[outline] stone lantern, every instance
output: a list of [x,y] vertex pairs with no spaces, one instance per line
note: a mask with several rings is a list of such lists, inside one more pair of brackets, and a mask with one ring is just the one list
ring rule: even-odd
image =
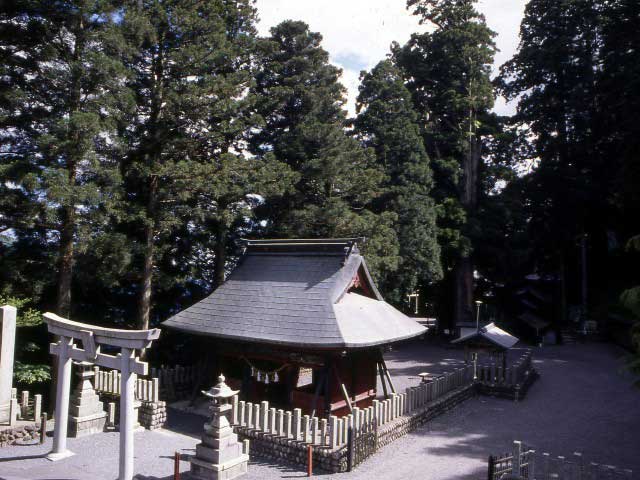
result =
[[231,390],[226,384],[224,375],[220,375],[218,379],[219,383],[206,392],[201,392],[212,400],[209,409],[212,413],[211,420],[204,425],[204,432],[201,443],[196,446],[196,455],[191,460],[190,473],[192,478],[204,480],[229,480],[241,476],[247,472],[248,457],[248,440],[243,443],[239,442],[237,437],[229,423],[226,415],[233,409],[230,400],[239,392]]

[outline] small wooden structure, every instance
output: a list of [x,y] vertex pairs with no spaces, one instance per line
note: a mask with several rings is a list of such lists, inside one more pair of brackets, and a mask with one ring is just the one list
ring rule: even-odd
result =
[[465,349],[465,361],[469,363],[469,354],[471,354],[471,359],[476,365],[478,353],[486,353],[491,357],[502,363],[503,371],[506,371],[507,363],[507,352],[511,348],[520,340],[492,323],[483,327],[471,330],[464,333],[458,338],[450,342],[453,344],[463,345]]
[[326,416],[348,414],[354,406],[366,408],[376,396],[376,381],[379,374],[385,395],[392,393],[394,388],[383,358],[383,349],[391,344],[424,334],[426,329],[384,301],[374,283],[357,245],[358,239],[321,239],[317,240],[249,240],[237,267],[225,283],[208,297],[166,321],[162,325],[195,335],[206,336],[216,357],[213,367],[226,373],[233,388],[239,388],[243,399],[250,401],[265,400],[281,408],[300,408],[306,413]]

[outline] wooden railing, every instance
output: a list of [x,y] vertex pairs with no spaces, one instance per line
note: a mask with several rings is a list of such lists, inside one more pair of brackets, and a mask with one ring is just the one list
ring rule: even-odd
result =
[[352,428],[356,437],[365,426],[375,422],[378,427],[383,426],[401,417],[413,414],[428,408],[431,403],[450,392],[473,383],[473,366],[469,365],[443,375],[429,382],[422,383],[415,387],[407,388],[405,393],[394,394],[386,400],[374,400],[372,406],[362,409],[355,406],[350,414],[339,418],[333,415],[326,419],[320,419],[314,416],[302,415],[301,409],[286,411],[270,407],[268,402],[255,403],[239,401],[237,396],[233,398],[233,406],[230,419],[236,429],[263,432],[279,438],[291,439],[305,444],[333,449],[347,445],[349,428]]
[[477,380],[482,383],[497,385],[515,385],[522,384],[526,378],[530,373],[532,369],[532,354],[531,350],[525,350],[517,359],[513,364],[505,369],[500,363],[482,364],[477,365]]
[[626,469],[621,469],[615,466],[598,464],[593,462],[587,462],[580,453],[576,452],[570,457],[559,456],[554,457],[547,453],[537,454],[535,450],[525,446],[519,441],[514,441],[513,451],[499,455],[493,455],[489,457],[488,466],[488,480],[500,480],[506,478],[516,478],[526,480],[630,480],[633,476],[633,471]]
[[39,394],[31,396],[29,391],[22,391],[18,393],[17,388],[12,388],[11,393],[11,398],[10,402],[0,406],[0,418],[4,419],[8,425],[13,425],[16,420],[31,421],[40,421],[42,406],[42,396]]
[[[94,380],[94,387],[97,392],[102,393],[119,396],[121,392],[121,374],[115,370],[102,370],[95,365],[94,370],[95,375]],[[148,379],[138,378],[135,387],[135,398],[141,401],[156,402],[159,400],[159,380],[155,378]]]

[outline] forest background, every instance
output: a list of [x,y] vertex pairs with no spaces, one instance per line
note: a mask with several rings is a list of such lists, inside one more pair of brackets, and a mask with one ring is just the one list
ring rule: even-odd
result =
[[[78,321],[129,328],[148,328],[204,297],[220,284],[238,259],[242,238],[297,237],[367,237],[363,249],[384,298],[405,312],[438,318],[441,330],[476,320],[476,299],[483,302],[483,318],[518,331],[519,293],[533,281],[552,293],[552,310],[544,315],[558,332],[573,319],[572,310],[605,326],[612,321],[630,325],[640,317],[640,225],[640,134],[637,118],[640,108],[640,4],[634,0],[529,0],[520,28],[520,48],[492,79],[496,39],[473,0],[409,0],[406,7],[427,29],[416,33],[404,44],[395,43],[375,67],[361,74],[355,117],[347,114],[339,69],[330,63],[320,35],[301,21],[287,20],[273,27],[267,37],[257,35],[257,8],[252,0],[76,0],[65,2],[18,0],[4,3],[0,15],[0,303],[13,303],[21,308],[16,380],[20,383],[46,382],[49,376],[46,334],[37,312],[49,310]],[[181,360],[185,340],[167,335],[157,353],[166,362]],[[505,117],[492,112],[497,95],[517,104],[515,114]],[[419,293],[418,307],[408,301],[411,293]]]

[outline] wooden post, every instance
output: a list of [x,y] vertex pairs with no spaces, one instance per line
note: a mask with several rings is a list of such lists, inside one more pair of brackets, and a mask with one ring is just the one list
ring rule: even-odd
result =
[[46,436],[47,422],[47,412],[43,413],[41,417],[40,430],[40,444],[43,444],[45,440]]
[[176,480],[180,480],[180,454],[177,450],[174,455],[174,474],[173,479]]
[[387,397],[388,399],[388,393],[385,381],[385,376],[384,376],[382,364],[379,361],[377,364],[380,378],[383,390],[385,400]]
[[391,391],[391,392],[395,394],[396,392],[395,386],[394,386],[389,372],[384,359],[381,353],[381,362],[384,372],[389,384]]
[[354,432],[352,427],[349,427],[347,434],[347,451],[348,455],[347,456],[347,471],[352,471],[354,466],[355,446]]
[[307,465],[308,467],[307,472],[307,476],[310,477],[313,475],[313,449],[312,445],[308,445]]
[[522,449],[522,442],[518,441],[513,441],[513,458],[512,463],[513,469],[512,474],[519,477],[521,474],[521,463],[522,457],[521,459]]
[[494,456],[490,455],[488,459],[488,475],[487,479],[489,480],[493,480],[494,474],[495,462],[494,464],[495,460]]

